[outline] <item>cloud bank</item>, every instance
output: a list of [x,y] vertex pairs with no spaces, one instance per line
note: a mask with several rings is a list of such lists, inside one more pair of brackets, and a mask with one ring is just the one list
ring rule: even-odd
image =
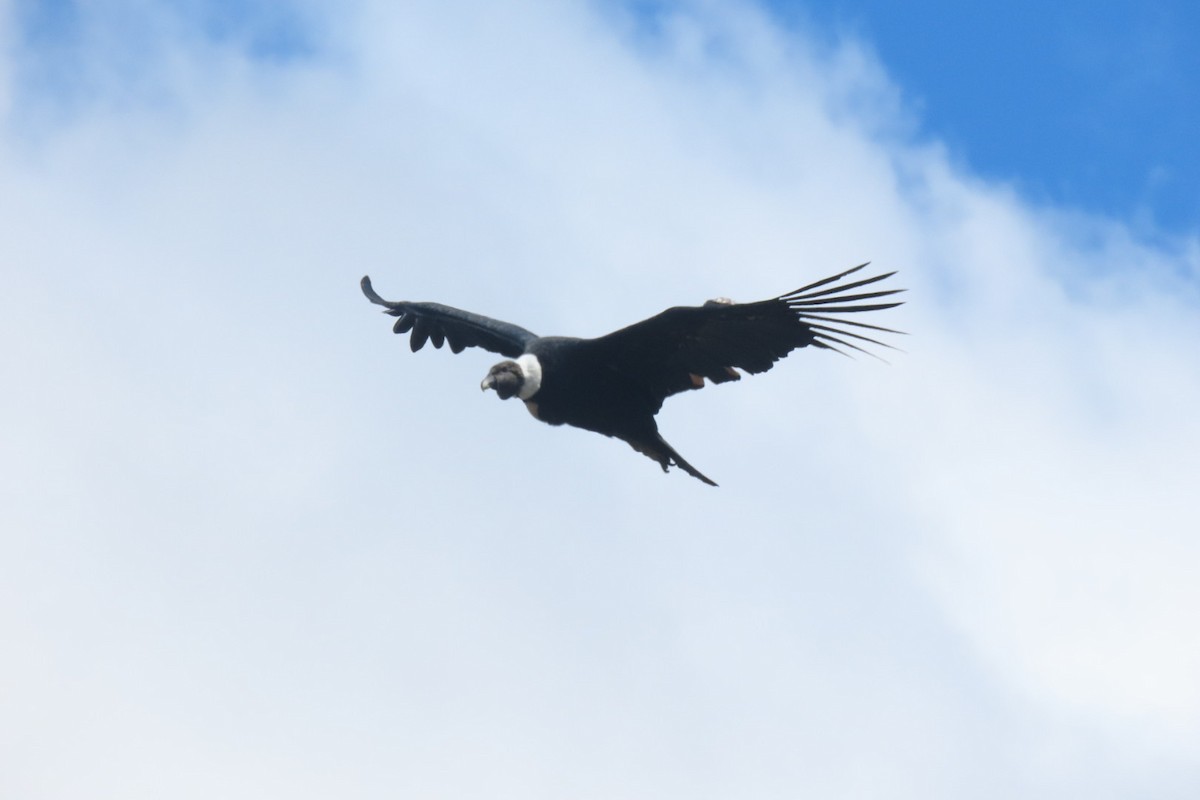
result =
[[[1142,241],[1124,223],[1032,204],[1011,188],[976,178],[921,129],[866,43],[781,28],[752,6],[705,3],[621,8],[545,3],[357,3],[334,12],[296,3],[270,16],[238,12],[215,22],[182,3],[131,2],[37,21],[22,3],[5,8],[0,175],[6,289],[0,303],[5,375],[0,617],[5,633],[0,739],[14,758],[0,785],[11,796],[657,797],[1191,797],[1200,785],[1200,652],[1195,452],[1200,450],[1196,240]],[[366,271],[384,296],[439,300],[550,333],[597,335],[679,303],[769,297],[866,259],[899,272],[911,295],[888,322],[911,333],[889,365],[802,351],[765,376],[671,401],[659,419],[666,439],[723,487],[714,491],[596,436],[544,427],[475,390],[490,355],[409,352],[356,290]]]

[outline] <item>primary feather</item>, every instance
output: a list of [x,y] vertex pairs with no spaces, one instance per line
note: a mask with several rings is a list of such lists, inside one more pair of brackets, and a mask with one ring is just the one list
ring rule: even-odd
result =
[[486,350],[514,358],[520,355],[528,343],[537,338],[535,334],[518,326],[437,303],[425,302],[386,301],[376,293],[368,275],[361,279],[362,291],[371,302],[385,307],[385,313],[398,318],[392,329],[398,334],[411,331],[410,348],[415,353],[431,340],[435,348],[440,348],[445,341],[453,352],[458,353],[468,347],[480,347]]

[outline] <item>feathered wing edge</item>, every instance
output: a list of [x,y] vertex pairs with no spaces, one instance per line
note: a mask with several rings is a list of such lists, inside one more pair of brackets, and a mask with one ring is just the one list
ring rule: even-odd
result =
[[894,346],[849,329],[844,326],[902,335],[904,332],[884,327],[828,315],[883,310],[903,305],[903,301],[881,302],[869,302],[901,293],[904,289],[879,290],[847,294],[848,292],[880,282],[894,275],[895,271],[839,285],[829,286],[865,268],[871,262],[866,262],[848,270],[780,296],[778,300],[785,302],[791,311],[813,331],[813,345],[847,355],[838,345],[878,358],[875,354],[848,339],[852,339],[896,350]]
[[363,276],[360,282],[360,286],[363,293],[370,302],[393,310],[402,304],[385,300],[374,289],[369,276]]
[[427,341],[440,349],[445,342],[455,354],[469,347],[478,347],[513,358],[520,355],[529,341],[538,338],[532,332],[513,324],[436,303],[397,301],[386,301],[374,290],[368,275],[360,280],[361,292],[373,303],[384,307],[386,313],[397,318],[392,330],[399,335],[411,331],[410,348],[414,353],[421,349]]

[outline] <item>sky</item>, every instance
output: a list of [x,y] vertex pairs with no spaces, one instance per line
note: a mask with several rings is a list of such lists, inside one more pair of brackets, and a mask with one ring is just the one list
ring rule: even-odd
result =
[[1053,4],[1019,1],[1002,4],[968,4],[937,0],[902,4],[864,0],[816,0],[811,3],[776,2],[769,5],[780,21],[793,27],[802,26],[825,38],[850,35],[867,40],[903,93],[920,130],[944,143],[977,174],[1017,186],[1029,200],[1119,217],[1142,233],[1194,231],[1200,222],[1200,162],[1191,143],[1200,124],[1200,53],[1190,44],[1200,25],[1200,7],[1185,0],[1107,0],[1103,3],[1070,0]]
[[[1067,25],[974,27],[933,3],[902,19],[873,3],[767,7],[752,3],[376,2],[193,3],[186,0],[30,3],[0,2],[0,360],[6,380],[0,403],[0,795],[24,798],[566,798],[1193,798],[1200,789],[1200,539],[1195,497],[1200,447],[1200,262],[1193,155],[1178,146],[1195,111],[1181,103],[1192,12],[1173,4],[1118,5],[1129,24],[1079,27],[1096,53],[1114,53],[1143,25],[1156,76],[1124,99],[1109,95],[1122,61],[1073,71]],[[906,305],[878,321],[908,332],[887,362],[798,351],[767,374],[669,400],[658,419],[665,438],[720,488],[658,466],[613,439],[545,425],[477,388],[494,355],[409,349],[357,289],[364,273],[385,298],[441,301],[550,334],[599,335],[678,304],[768,298],[869,259],[907,288]],[[1033,53],[1039,77],[1009,80],[1003,50]],[[992,87],[1004,112],[988,118],[970,84]],[[1141,150],[1147,108],[1158,130]]]

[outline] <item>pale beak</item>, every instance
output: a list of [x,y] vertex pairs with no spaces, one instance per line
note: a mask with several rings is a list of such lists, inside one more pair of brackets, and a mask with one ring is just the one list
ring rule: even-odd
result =
[[495,380],[493,376],[489,375],[481,383],[480,387],[482,392],[495,387]]

